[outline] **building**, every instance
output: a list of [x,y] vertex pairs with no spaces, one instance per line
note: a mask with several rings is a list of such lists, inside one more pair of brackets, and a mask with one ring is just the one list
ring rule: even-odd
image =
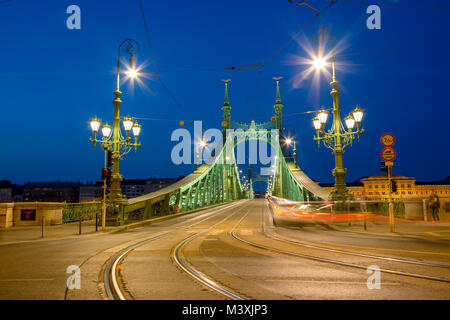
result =
[[174,183],[180,179],[181,177],[177,178],[161,178],[137,179],[123,180],[121,183],[121,188],[122,192],[126,197],[127,199],[134,198],[140,196],[157,191]]
[[[436,192],[438,196],[445,197],[450,197],[450,179],[446,178],[440,181],[427,181],[425,182],[417,181],[412,177],[407,177],[399,175],[393,175],[390,179],[397,182],[397,191],[392,195],[398,198],[410,198],[414,197],[419,198],[428,198],[432,191]],[[348,183],[347,187],[352,194],[356,197],[373,198],[373,199],[386,198],[389,194],[388,182],[387,175],[377,174],[365,178],[361,178],[358,182],[352,183]],[[334,188],[334,184],[319,184],[325,189],[330,191]]]
[[[361,182],[357,181],[358,182],[348,183],[346,185],[348,190],[356,197],[360,197],[363,195],[364,191],[364,186]],[[333,190],[334,188],[334,183],[320,183],[319,185],[325,189],[329,191]]]
[[84,202],[101,201],[103,198],[103,182],[97,182],[94,184],[90,184],[84,185],[79,187],[79,202]]
[[28,183],[24,185],[23,190],[23,202],[67,202],[72,203],[79,202],[79,183],[65,182],[39,182],[37,183]]
[[12,188],[0,188],[0,202],[6,203],[11,202],[12,202],[13,198],[12,193]]

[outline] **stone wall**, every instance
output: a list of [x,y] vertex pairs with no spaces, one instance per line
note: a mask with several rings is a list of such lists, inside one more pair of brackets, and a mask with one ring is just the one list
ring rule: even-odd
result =
[[24,226],[36,226],[42,224],[43,216],[46,225],[51,225],[62,224],[62,212],[66,203],[56,202],[19,202],[15,203],[0,203],[0,228],[5,228],[17,226],[17,227]]

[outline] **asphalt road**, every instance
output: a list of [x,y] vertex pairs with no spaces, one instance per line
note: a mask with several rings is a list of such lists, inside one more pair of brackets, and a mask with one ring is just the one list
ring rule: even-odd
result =
[[[111,258],[127,247],[137,244],[119,263],[118,276],[121,290],[127,299],[227,299],[225,289],[239,297],[253,299],[450,299],[450,283],[441,280],[450,280],[450,241],[397,236],[380,236],[334,230],[328,226],[313,223],[301,224],[275,217],[275,226],[272,212],[265,200],[244,200],[150,225],[111,234],[89,235],[60,240],[46,240],[14,244],[0,245],[0,299],[107,299],[103,282],[103,273]],[[66,290],[66,268],[71,265],[81,266],[81,289]],[[377,265],[384,271],[380,273],[380,289],[368,289],[367,284],[368,274],[367,267]],[[139,244],[147,238],[147,243]]]

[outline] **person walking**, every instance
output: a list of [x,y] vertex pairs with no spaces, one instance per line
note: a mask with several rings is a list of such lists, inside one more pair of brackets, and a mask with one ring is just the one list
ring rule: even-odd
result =
[[429,208],[431,209],[432,215],[434,221],[439,221],[439,217],[438,212],[440,207],[440,203],[439,198],[435,192],[433,190],[428,200],[429,204]]

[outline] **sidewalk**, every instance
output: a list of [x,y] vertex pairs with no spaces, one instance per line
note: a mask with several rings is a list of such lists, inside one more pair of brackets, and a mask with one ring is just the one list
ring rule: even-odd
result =
[[[44,237],[42,237],[42,226],[17,227],[9,228],[0,228],[0,246],[8,244],[49,239],[67,238],[70,237],[80,237],[79,232],[79,222],[68,223],[68,224],[45,226],[44,231]],[[86,221],[82,223],[81,230],[81,235],[104,234],[101,230],[101,226],[98,227],[99,232],[95,232],[95,221]],[[108,227],[106,232],[115,231],[116,227]]]
[[98,232],[95,231],[95,222],[94,220],[82,222],[81,231],[81,236],[79,233],[79,222],[75,222],[61,225],[46,225],[44,229],[44,237],[42,237],[42,226],[17,227],[7,228],[0,228],[0,246],[18,243],[64,239],[71,239],[90,236],[97,236],[134,228],[149,224],[160,222],[200,211],[214,208],[229,204],[231,202],[226,202],[184,212],[155,217],[145,220],[124,222],[127,224],[120,226],[107,226],[105,231],[102,231],[100,224],[98,227]]
[[389,222],[383,221],[370,221],[366,222],[366,231],[364,228],[364,221],[352,221],[350,222],[346,222],[332,223],[331,226],[336,229],[341,231],[354,232],[368,234],[388,236],[403,236],[424,237],[445,240],[450,240],[450,222],[436,222],[414,221],[395,221],[395,233],[390,233],[390,226]]
[[270,204],[277,218],[290,223],[307,225],[308,224],[318,224],[327,225],[331,228],[340,231],[361,233],[369,235],[376,235],[400,237],[421,237],[436,240],[450,240],[450,220],[436,222],[419,220],[407,220],[400,218],[396,218],[395,223],[395,232],[390,232],[390,226],[389,217],[385,216],[365,213],[360,214],[354,213],[343,213],[337,214],[325,213],[312,213],[300,210],[296,207],[274,204]]

